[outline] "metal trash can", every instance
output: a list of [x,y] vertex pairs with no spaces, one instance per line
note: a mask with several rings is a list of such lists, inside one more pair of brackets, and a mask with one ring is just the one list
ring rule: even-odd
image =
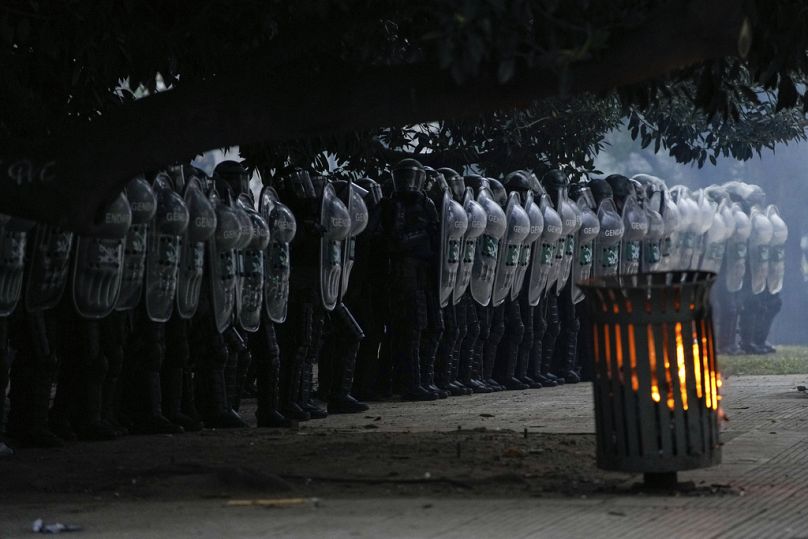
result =
[[688,271],[684,272],[653,273],[590,280],[580,286],[586,294],[594,357],[593,380],[597,438],[597,464],[602,469],[645,473],[646,484],[660,486],[675,484],[677,471],[710,466],[720,463],[719,424],[720,378],[716,362],[713,325],[709,294],[716,277],[714,273]]

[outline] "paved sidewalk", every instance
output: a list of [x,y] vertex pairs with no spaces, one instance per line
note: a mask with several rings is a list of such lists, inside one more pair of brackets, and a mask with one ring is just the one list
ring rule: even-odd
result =
[[[805,375],[735,377],[726,382],[724,405],[731,421],[725,424],[723,462],[719,467],[680,474],[680,479],[708,489],[713,484],[720,493],[703,495],[653,496],[640,494],[600,495],[587,498],[545,498],[483,499],[429,498],[326,499],[280,510],[255,507],[226,507],[221,500],[193,500],[169,503],[131,502],[89,504],[5,505],[0,508],[0,537],[26,537],[22,516],[45,510],[51,519],[81,523],[86,529],[76,537],[168,537],[189,536],[212,537],[431,537],[450,538],[491,537],[610,537],[621,538],[702,537],[808,537],[808,396],[796,392],[796,386],[805,382]],[[547,432],[594,432],[589,385],[568,388],[474,396],[435,403],[375,405],[371,413],[382,418],[374,423],[383,431],[425,431],[480,427]],[[322,429],[361,430],[369,419],[345,416],[330,418],[320,424]]]

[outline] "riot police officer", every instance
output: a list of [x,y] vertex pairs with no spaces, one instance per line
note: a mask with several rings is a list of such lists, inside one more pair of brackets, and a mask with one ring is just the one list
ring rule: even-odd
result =
[[258,427],[287,427],[292,423],[280,412],[280,352],[275,325],[285,322],[288,310],[290,269],[289,244],[296,235],[297,225],[291,210],[281,202],[276,190],[270,184],[262,189],[259,204],[259,211],[264,217],[270,227],[270,242],[266,255],[264,289],[264,308],[260,327],[257,337],[249,339],[255,365],[257,406],[256,417]]
[[61,360],[57,390],[51,414],[51,421],[61,417],[61,425],[66,429],[69,424],[82,439],[113,439],[121,433],[103,418],[103,391],[108,369],[108,361],[103,344],[100,320],[110,315],[114,309],[120,292],[124,273],[124,250],[125,238],[132,221],[131,206],[122,192],[106,209],[93,235],[76,236],[74,248],[70,292],[61,306]]
[[131,383],[124,385],[124,405],[134,432],[146,434],[153,433],[183,433],[182,426],[174,424],[163,415],[161,371],[166,357],[166,344],[165,327],[174,310],[179,272],[180,244],[188,224],[189,214],[183,199],[175,192],[173,178],[165,172],[158,172],[152,176],[152,188],[156,197],[156,213],[147,234],[144,294],[142,305],[132,313],[132,334],[127,343],[125,365],[125,374]]
[[[10,321],[9,334],[16,356],[10,372],[9,412],[6,430],[9,435],[25,445],[41,447],[56,447],[62,445],[62,438],[56,435],[49,424],[49,409],[51,388],[56,368],[56,353],[55,346],[58,340],[51,327],[53,320],[51,310],[57,306],[62,297],[69,273],[70,254],[74,237],[73,233],[50,225],[39,224],[34,228],[33,241],[26,242],[26,254],[23,296],[23,309],[18,309]],[[62,433],[71,437],[72,431]]]
[[365,336],[357,353],[353,394],[363,401],[376,401],[391,397],[392,367],[379,351],[385,338],[386,322],[389,318],[386,276],[389,273],[385,242],[381,225],[382,189],[380,184],[369,178],[361,178],[356,182],[368,192],[365,202],[368,210],[368,223],[364,231],[356,240],[355,247],[356,259],[353,271],[353,281],[346,294],[345,302],[352,306],[354,315]]
[[368,410],[368,405],[357,400],[352,394],[354,376],[357,357],[364,334],[362,327],[348,307],[347,301],[350,279],[357,261],[356,244],[359,235],[363,233],[368,223],[368,208],[364,201],[369,195],[369,191],[351,181],[339,180],[332,183],[338,195],[345,206],[350,217],[350,231],[345,240],[342,255],[342,266],[340,280],[339,300],[326,319],[325,344],[320,355],[319,386],[320,399],[326,401],[329,413],[357,413]]
[[6,392],[8,383],[11,354],[9,331],[9,318],[14,312],[19,302],[24,278],[26,245],[29,240],[30,233],[34,223],[29,221],[0,214],[0,281],[1,285],[0,300],[0,434],[5,431]]
[[422,344],[422,335],[427,323],[427,295],[434,281],[431,276],[436,248],[434,241],[439,220],[434,204],[422,191],[425,178],[424,168],[417,160],[405,159],[394,166],[392,173],[394,192],[382,202],[382,222],[390,268],[390,298],[392,307],[390,315],[391,345],[396,384],[395,388],[404,400],[436,400],[438,394],[422,386],[420,352]]

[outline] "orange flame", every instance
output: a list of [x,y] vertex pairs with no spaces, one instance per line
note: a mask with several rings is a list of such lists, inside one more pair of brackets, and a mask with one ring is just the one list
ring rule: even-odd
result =
[[688,411],[688,405],[686,385],[686,372],[682,332],[682,324],[677,322],[675,326],[676,354],[677,368],[677,372],[679,384],[680,394],[683,409]]
[[631,376],[631,382],[633,391],[637,392],[639,388],[639,382],[637,372],[637,363],[635,343],[635,333],[633,324],[629,324],[628,327],[629,349]]
[[667,405],[670,410],[675,410],[675,401],[673,391],[673,383],[670,369],[671,367],[668,351],[668,342],[669,338],[667,324],[662,327],[664,328],[663,335],[663,354],[665,373],[666,378],[665,383],[667,394]]
[[620,324],[615,324],[615,342],[617,362],[618,372],[618,379],[620,380],[621,384],[624,383],[624,365],[622,343],[622,333]]
[[696,385],[696,394],[699,399],[703,398],[702,377],[702,370],[703,368],[701,360],[698,340],[694,338],[692,344],[693,366],[694,377]]
[[657,362],[656,349],[653,330],[651,325],[647,324],[648,349],[649,357],[649,365],[651,373],[651,397],[654,402],[659,403],[661,400],[657,376]]

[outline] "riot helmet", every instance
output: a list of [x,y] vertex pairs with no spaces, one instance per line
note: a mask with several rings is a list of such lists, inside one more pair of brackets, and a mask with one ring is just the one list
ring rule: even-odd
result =
[[570,182],[567,175],[560,170],[554,169],[546,173],[541,179],[541,184],[549,195],[553,203],[557,207],[562,197],[562,192],[565,197]]
[[497,180],[492,178],[488,178],[488,183],[494,199],[504,210],[508,202],[508,195],[502,183]]
[[466,185],[474,191],[475,195],[479,195],[481,190],[486,190],[490,192],[491,189],[489,183],[488,179],[478,175],[469,175],[464,177]]
[[510,173],[505,177],[504,186],[508,192],[517,192],[523,205],[527,200],[527,195],[532,192],[530,181],[527,175],[524,171],[518,170]]
[[589,186],[596,203],[599,204],[605,199],[613,199],[613,192],[610,184],[603,179],[597,178],[590,180]]
[[424,166],[425,178],[423,189],[426,192],[434,191],[442,193],[448,191],[448,185],[442,172],[438,171],[433,168],[428,166]]
[[466,186],[463,178],[459,173],[452,169],[447,167],[444,167],[437,170],[442,173],[452,193],[454,200],[462,203]]
[[356,179],[356,184],[366,190],[368,194],[365,198],[365,202],[368,207],[372,208],[379,204],[383,197],[381,185],[377,182],[367,177]]
[[443,198],[444,194],[448,193],[449,189],[444,177],[443,174],[430,167],[424,167],[425,173],[425,180],[423,188],[424,193],[432,200],[434,204],[438,207]]
[[214,170],[214,178],[218,185],[221,181],[229,186],[231,192],[236,199],[240,194],[250,192],[249,184],[250,176],[247,170],[241,162],[230,160],[226,160],[219,163]]
[[316,197],[322,197],[324,192],[325,186],[329,184],[329,179],[325,176],[317,174],[310,176],[310,178],[313,186]]
[[611,187],[615,203],[619,211],[623,211],[623,205],[626,199],[632,195],[636,195],[636,191],[633,183],[625,176],[618,174],[612,174],[605,178],[605,180]]
[[417,192],[422,190],[425,179],[425,170],[422,164],[414,159],[408,158],[401,161],[392,168],[392,175],[393,187],[395,191],[402,192]]
[[167,172],[172,181],[173,186],[175,191],[179,193],[183,192],[186,184],[185,167],[179,163],[175,163],[167,168]]

